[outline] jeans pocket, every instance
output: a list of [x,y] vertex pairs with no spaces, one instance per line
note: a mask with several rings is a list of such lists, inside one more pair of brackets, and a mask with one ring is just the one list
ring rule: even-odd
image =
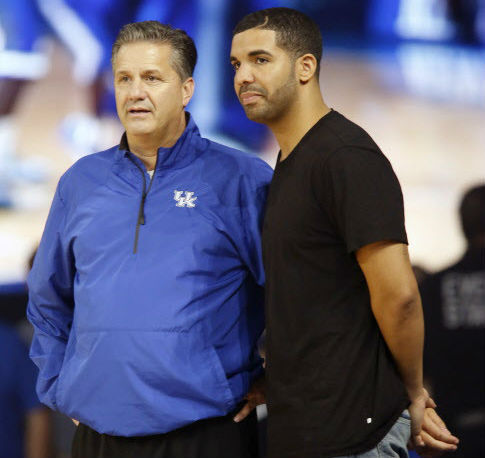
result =
[[379,452],[379,457],[394,458],[407,458],[408,456],[407,444],[411,435],[411,421],[408,410],[405,410],[400,416],[382,441],[378,444],[377,448]]
[[410,425],[411,423],[411,419],[409,411],[406,408],[400,415],[397,421],[407,425]]

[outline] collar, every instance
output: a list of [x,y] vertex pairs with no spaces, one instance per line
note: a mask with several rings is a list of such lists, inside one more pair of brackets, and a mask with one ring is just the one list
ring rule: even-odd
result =
[[[158,150],[158,156],[156,170],[168,168],[180,168],[184,167],[193,161],[201,150],[197,147],[202,139],[198,128],[190,113],[186,111],[186,126],[183,132],[174,145],[167,148],[161,146]],[[121,138],[116,154],[119,161],[128,156],[131,155],[138,159],[134,154],[130,152],[127,140],[126,132],[124,132]]]

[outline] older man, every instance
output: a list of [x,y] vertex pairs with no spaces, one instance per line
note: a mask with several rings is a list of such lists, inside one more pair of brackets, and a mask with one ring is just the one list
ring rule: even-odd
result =
[[36,330],[30,354],[39,368],[38,393],[43,402],[80,422],[73,444],[73,457],[227,458],[256,456],[254,412],[241,422],[232,421],[253,381],[262,373],[255,343],[263,328],[260,286],[263,282],[260,246],[261,215],[272,170],[261,160],[202,138],[192,117],[185,111],[194,91],[193,73],[197,53],[193,42],[184,32],[153,21],[125,25],[113,46],[112,59],[118,115],[126,131],[117,147],[81,159],[63,175],[59,183],[29,281],[30,300],[27,313]]

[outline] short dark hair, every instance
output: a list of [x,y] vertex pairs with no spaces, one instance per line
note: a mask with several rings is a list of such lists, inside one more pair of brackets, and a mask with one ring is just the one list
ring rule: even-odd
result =
[[459,210],[460,214],[463,231],[468,241],[471,242],[478,237],[485,235],[485,184],[470,188],[464,195],[461,202]]
[[163,24],[157,21],[143,21],[124,25],[121,29],[113,45],[111,61],[113,66],[116,55],[123,44],[141,41],[148,41],[171,45],[172,50],[171,59],[171,64],[173,68],[178,74],[182,81],[193,75],[197,59],[197,51],[193,40],[186,32],[180,29],[176,29],[167,24]]
[[242,18],[235,27],[233,31],[233,36],[252,28],[257,28],[276,31],[276,45],[287,51],[296,58],[308,53],[313,54],[317,62],[317,67],[316,74],[318,79],[322,54],[322,36],[318,25],[307,15],[299,11],[290,8],[278,7],[261,10],[251,13]]

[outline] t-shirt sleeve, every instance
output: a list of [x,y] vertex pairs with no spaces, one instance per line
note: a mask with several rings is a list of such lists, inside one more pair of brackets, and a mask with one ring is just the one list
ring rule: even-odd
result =
[[384,240],[407,243],[407,239],[404,221],[404,211],[403,198],[400,185],[391,165],[387,159],[378,149],[351,147],[345,147],[334,152],[323,162],[320,172],[323,176],[321,182],[322,186],[318,187],[319,194],[317,198],[335,224],[337,233],[341,236],[348,252],[351,253],[366,245]]

